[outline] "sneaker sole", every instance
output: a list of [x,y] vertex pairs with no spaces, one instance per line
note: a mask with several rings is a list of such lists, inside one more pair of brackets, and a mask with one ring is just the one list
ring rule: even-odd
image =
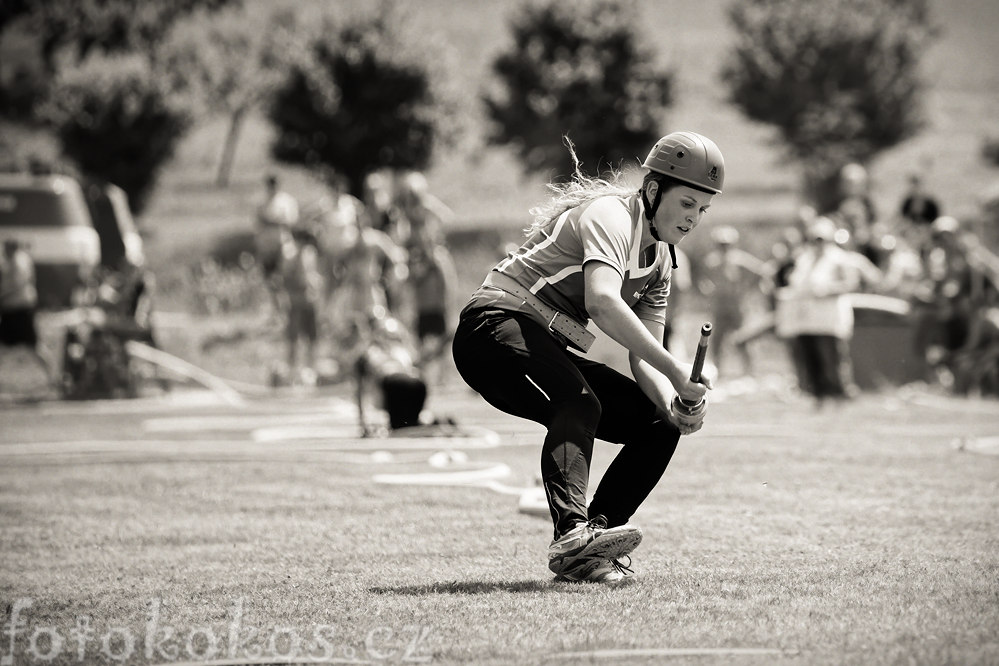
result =
[[611,530],[603,534],[588,544],[570,560],[595,558],[604,559],[619,559],[628,555],[639,546],[644,535],[639,528],[629,528],[618,532]]
[[554,569],[549,562],[549,569],[559,575],[573,564],[584,559],[619,559],[631,553],[641,543],[643,535],[640,529],[635,526],[627,529],[616,531],[614,527],[587,544],[580,552],[562,559]]
[[594,559],[589,561],[594,565],[590,567],[584,565],[582,569],[572,574],[563,573],[556,576],[554,582],[586,583],[602,585],[612,587],[627,585],[635,581],[635,577],[631,574],[623,574],[619,576],[615,576],[611,575],[599,580],[594,580],[589,578],[590,574],[597,565],[598,567],[603,560]]

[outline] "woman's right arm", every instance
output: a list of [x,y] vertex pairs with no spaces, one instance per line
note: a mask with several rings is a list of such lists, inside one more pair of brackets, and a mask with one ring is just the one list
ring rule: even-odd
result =
[[707,385],[690,381],[692,365],[678,361],[657,341],[638,317],[620,296],[623,280],[615,268],[601,261],[589,261],[583,266],[585,287],[586,309],[595,324],[610,337],[633,354],[646,362],[667,378],[683,400],[699,401],[709,389]]

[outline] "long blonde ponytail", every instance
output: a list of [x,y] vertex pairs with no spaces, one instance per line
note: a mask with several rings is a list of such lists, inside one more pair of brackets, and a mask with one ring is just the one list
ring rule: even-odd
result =
[[549,183],[547,187],[553,196],[548,202],[531,208],[529,212],[533,218],[532,224],[523,231],[529,236],[568,210],[603,196],[623,196],[635,193],[638,189],[623,181],[624,174],[620,170],[610,169],[607,178],[595,178],[585,175],[580,168],[580,163],[574,149],[574,145],[568,137],[564,136],[564,140],[574,165],[574,171],[569,181],[565,183]]

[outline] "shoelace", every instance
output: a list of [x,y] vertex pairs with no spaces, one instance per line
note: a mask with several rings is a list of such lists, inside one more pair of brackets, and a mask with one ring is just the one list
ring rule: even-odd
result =
[[630,567],[632,563],[632,560],[630,556],[625,556],[628,560],[627,566],[620,561],[621,560],[615,559],[610,560],[613,567],[619,572],[625,575],[630,575],[634,573]]
[[587,523],[590,527],[603,530],[608,528],[608,522],[606,517],[602,515],[598,515],[592,519],[588,520]]

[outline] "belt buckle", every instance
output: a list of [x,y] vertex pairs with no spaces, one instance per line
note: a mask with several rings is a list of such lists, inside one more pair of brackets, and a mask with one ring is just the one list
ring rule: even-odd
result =
[[555,323],[560,317],[567,318],[565,315],[560,312],[555,312],[548,324],[549,331],[558,335],[561,337],[566,338],[566,334],[559,330],[555,327]]
[[[558,339],[569,346],[585,351],[580,345],[573,334],[566,330],[560,330],[554,326],[560,317],[568,322],[573,321],[563,313],[556,311],[548,325],[549,331]],[[571,325],[567,325],[562,328],[571,330]]]
[[555,328],[555,322],[561,313],[556,312],[552,317],[548,324],[548,329],[551,334],[558,340],[559,340],[564,344],[569,344],[569,339],[560,331]]

